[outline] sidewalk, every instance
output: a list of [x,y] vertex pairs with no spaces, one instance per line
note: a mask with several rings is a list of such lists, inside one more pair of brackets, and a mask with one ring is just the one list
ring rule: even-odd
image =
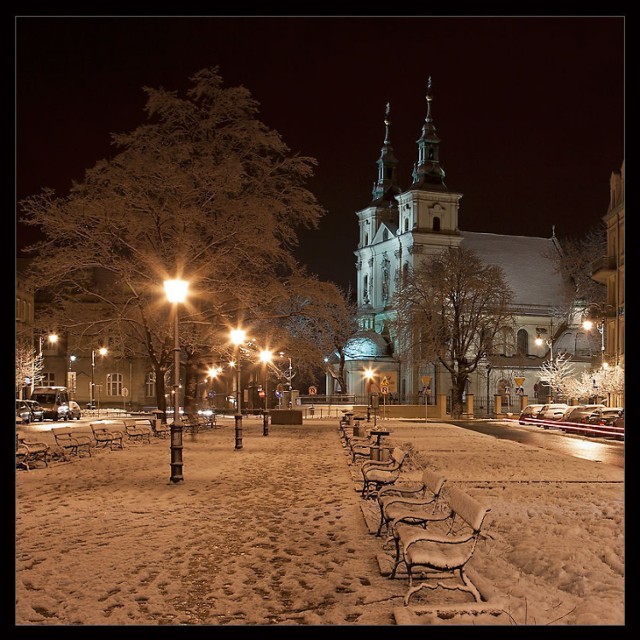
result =
[[[152,444],[130,444],[123,450],[101,450],[88,457],[16,474],[16,625],[393,625],[406,588],[406,579],[381,576],[377,558],[383,552],[383,540],[371,534],[354,480],[359,475],[340,445],[336,420],[309,420],[302,426],[270,425],[268,437],[262,436],[262,418],[245,418],[242,450],[235,450],[233,419],[222,419],[219,429],[184,438],[184,483],[171,485],[169,441],[153,439]],[[389,441],[410,451],[410,463],[401,480],[419,478],[423,467],[433,468],[491,508],[488,539],[476,549],[472,568],[504,602],[508,612],[499,619],[486,615],[473,619],[428,619],[406,612],[414,624],[624,625],[624,470],[499,440],[443,423],[425,425],[388,419]],[[440,590],[418,593],[411,604],[439,603]]]

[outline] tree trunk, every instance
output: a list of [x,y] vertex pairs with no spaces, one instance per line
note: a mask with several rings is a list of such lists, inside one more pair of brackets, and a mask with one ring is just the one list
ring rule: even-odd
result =
[[451,408],[452,418],[459,419],[462,417],[464,407],[463,396],[467,381],[467,376],[452,376],[452,406]]

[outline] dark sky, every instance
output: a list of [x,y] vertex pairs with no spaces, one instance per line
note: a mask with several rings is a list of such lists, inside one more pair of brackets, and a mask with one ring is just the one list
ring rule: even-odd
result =
[[[426,86],[429,75],[433,80],[433,110],[448,187],[463,194],[459,221],[461,230],[550,237],[553,224],[559,237],[577,237],[600,222],[608,206],[610,173],[619,170],[624,157],[625,125],[625,18],[621,16],[585,17],[114,17],[16,17],[16,187],[18,200],[50,186],[63,196],[73,180],[81,180],[85,169],[111,154],[110,134],[131,130],[145,121],[143,85],[185,91],[190,75],[203,68],[218,65],[226,86],[244,85],[260,104],[260,120],[280,133],[293,152],[317,158],[319,165],[308,186],[327,211],[318,233],[302,235],[299,258],[321,277],[345,285],[355,283],[356,211],[369,205],[383,138],[385,103],[391,102],[391,141],[398,159],[402,188],[408,188],[417,154],[417,142],[426,113]],[[18,224],[17,247],[23,246],[24,232]]]

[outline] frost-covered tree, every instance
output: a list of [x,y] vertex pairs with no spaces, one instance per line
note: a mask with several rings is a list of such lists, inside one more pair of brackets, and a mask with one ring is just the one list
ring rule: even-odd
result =
[[484,264],[477,254],[467,248],[450,248],[427,260],[408,273],[395,297],[397,316],[395,323],[400,342],[419,356],[417,361],[425,363],[438,362],[450,373],[453,393],[452,417],[461,417],[463,408],[463,393],[470,375],[475,372],[480,361],[491,351],[495,338],[512,325],[513,318],[510,308],[513,294],[500,267]]
[[610,396],[620,397],[623,396],[625,387],[625,376],[623,367],[615,367],[608,369],[601,368],[591,371],[586,371],[570,382],[568,395],[577,399],[583,402],[587,402],[592,398],[596,397],[600,399]]
[[[15,355],[15,381],[16,393],[20,398],[25,384],[36,385],[41,381],[44,362],[42,354],[38,354],[36,350],[29,340],[23,339],[16,340]],[[27,379],[31,382],[26,383]]]
[[569,354],[561,353],[552,360],[545,361],[540,368],[540,378],[547,381],[554,397],[562,396],[571,397],[572,393],[572,386],[574,378],[574,368]]
[[[225,88],[216,68],[196,72],[184,97],[172,90],[145,88],[147,121],[128,133],[112,135],[116,155],[100,161],[63,197],[47,189],[20,202],[24,222],[42,230],[44,240],[33,245],[32,279],[38,289],[49,293],[56,324],[70,335],[89,337],[95,342],[105,335],[117,341],[123,354],[148,357],[156,373],[158,406],[165,407],[164,373],[171,368],[173,343],[170,307],[163,292],[163,280],[178,277],[190,281],[190,298],[180,309],[182,346],[195,354],[228,346],[228,329],[241,321],[258,322],[273,311],[273,302],[286,295],[289,278],[305,278],[293,256],[298,230],[316,227],[324,211],[304,185],[312,175],[315,159],[293,155],[278,133],[257,120],[258,104],[244,87]],[[316,281],[308,279],[307,295],[312,297]]]

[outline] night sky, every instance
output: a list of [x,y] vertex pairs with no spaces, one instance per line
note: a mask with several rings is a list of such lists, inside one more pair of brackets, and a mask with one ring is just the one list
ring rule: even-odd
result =
[[[316,175],[307,185],[327,211],[319,232],[302,234],[299,258],[321,277],[344,286],[355,283],[356,211],[369,205],[384,133],[385,103],[391,103],[391,142],[398,160],[401,186],[408,189],[426,108],[425,94],[429,75],[433,83],[433,111],[448,188],[463,193],[459,221],[461,230],[550,237],[553,224],[559,237],[578,237],[600,222],[608,207],[610,173],[620,169],[625,153],[625,17],[572,17],[42,17],[18,16],[15,22],[16,50],[16,195],[18,200],[48,187],[65,196],[72,180],[81,180],[85,170],[114,152],[109,134],[129,131],[145,121],[143,85],[183,91],[190,86],[188,78],[202,68],[218,65],[226,86],[244,85],[260,104],[260,120],[280,133],[293,152],[318,159]],[[17,247],[24,246],[24,230],[17,226]]]

